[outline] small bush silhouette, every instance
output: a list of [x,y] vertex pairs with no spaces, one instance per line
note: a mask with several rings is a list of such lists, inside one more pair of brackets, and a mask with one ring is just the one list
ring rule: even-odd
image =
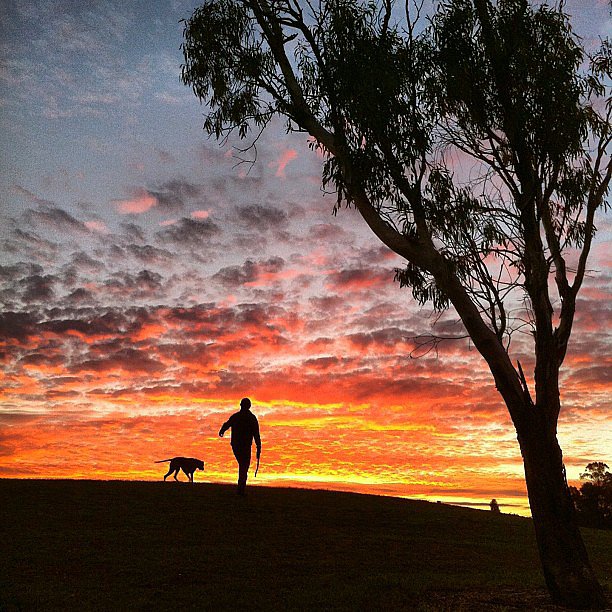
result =
[[608,465],[602,462],[591,462],[586,467],[580,478],[584,482],[580,488],[570,487],[570,491],[578,518],[579,523],[584,526],[599,528],[612,529],[612,475],[609,471]]

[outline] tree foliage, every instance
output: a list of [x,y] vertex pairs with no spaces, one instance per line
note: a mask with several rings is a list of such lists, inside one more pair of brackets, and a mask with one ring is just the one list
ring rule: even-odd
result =
[[[555,298],[561,306],[556,340],[562,360],[572,324],[575,300],[586,270],[586,259],[595,230],[594,211],[604,203],[611,170],[605,153],[610,141],[610,108],[606,83],[610,76],[610,48],[606,45],[591,58],[591,70],[582,70],[586,55],[562,10],[545,5],[533,8],[527,1],[501,0],[494,6],[486,1],[456,0],[442,2],[427,28],[422,26],[417,6],[402,16],[393,4],[342,0],[313,3],[294,0],[214,0],[197,9],[185,27],[183,79],[208,106],[204,128],[219,139],[236,129],[241,138],[264,128],[275,115],[286,118],[288,130],[309,132],[326,156],[322,185],[337,192],[337,208],[364,198],[386,226],[385,230],[421,251],[421,257],[411,256],[395,276],[422,304],[430,302],[436,309],[448,308],[451,298],[437,276],[450,273],[459,280],[493,331],[507,345],[517,328],[533,331],[539,305],[550,311]],[[471,181],[465,182],[456,169],[458,157],[472,158]],[[584,249],[574,275],[563,254],[570,248]],[[546,287],[548,274],[556,279],[558,296],[551,300]],[[422,254],[439,254],[440,273]]]
[[[559,380],[574,321],[578,294],[584,282],[599,210],[606,207],[612,168],[610,145],[612,141],[612,49],[608,41],[589,54],[575,34],[562,5],[524,0],[439,0],[432,15],[423,15],[423,0],[235,0],[206,0],[185,23],[182,79],[206,105],[205,131],[221,140],[235,131],[253,145],[274,117],[284,118],[288,131],[303,132],[323,155],[322,186],[337,195],[334,211],[353,206],[380,241],[406,261],[395,277],[421,303],[442,311],[452,305],[472,341],[485,360],[517,430],[545,577],[555,601],[578,606],[600,606],[605,598],[593,574],[575,521],[556,431],[561,406]],[[533,363],[533,371],[525,373],[519,358]],[[525,341],[513,342],[517,332],[527,332]]]
[[592,462],[587,465],[585,471],[579,477],[584,481],[580,488],[572,487],[571,492],[579,521],[583,526],[612,529],[612,475],[609,471],[608,465],[602,462]]

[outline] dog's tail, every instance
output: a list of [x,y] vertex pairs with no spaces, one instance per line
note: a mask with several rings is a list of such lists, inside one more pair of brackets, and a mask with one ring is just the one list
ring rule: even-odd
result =
[[173,460],[171,459],[167,459],[163,460],[155,461],[155,463],[168,462]]

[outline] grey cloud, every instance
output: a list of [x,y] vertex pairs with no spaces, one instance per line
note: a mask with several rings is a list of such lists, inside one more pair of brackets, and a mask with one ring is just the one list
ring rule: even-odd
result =
[[42,274],[43,270],[42,266],[31,263],[19,262],[15,264],[7,266],[0,265],[0,281],[14,281],[29,276],[37,274]]
[[93,295],[90,291],[83,288],[77,288],[69,294],[66,299],[69,303],[80,304],[88,304],[92,303],[96,300]]
[[132,333],[139,330],[143,324],[151,319],[151,314],[146,308],[126,308],[77,307],[59,308],[55,307],[45,311],[45,320],[41,322],[25,320],[28,324],[33,325],[38,329],[61,335],[70,330],[77,331],[87,336],[106,335],[119,336],[117,342],[121,342],[120,338],[123,334]]
[[309,227],[308,233],[308,239],[317,242],[332,242],[337,243],[343,239],[350,238],[350,235],[341,225],[333,223],[320,223]]
[[51,241],[43,238],[34,232],[28,232],[18,228],[12,231],[10,239],[5,242],[4,247],[7,252],[19,254],[22,256],[36,257],[40,260],[47,260],[55,256],[58,251],[58,245]]
[[133,223],[122,223],[121,226],[122,229],[128,242],[145,242],[145,236],[142,228],[137,225]]
[[70,265],[82,272],[94,273],[99,272],[104,269],[104,263],[94,259],[86,253],[82,251],[79,252],[76,252],[71,256]]
[[29,190],[25,188],[20,185],[13,185],[12,191],[20,195],[29,201],[40,206],[54,207],[54,203],[46,199],[40,197],[35,194]]
[[131,244],[125,247],[126,251],[140,261],[147,264],[156,263],[163,263],[173,258],[173,254],[169,251],[165,249],[161,249],[148,244],[142,245]]
[[386,246],[381,246],[365,249],[361,249],[359,253],[359,260],[362,264],[365,263],[372,265],[383,264],[400,258]]
[[283,269],[285,265],[285,261],[279,257],[273,257],[265,261],[255,262],[249,259],[244,262],[241,266],[231,266],[223,268],[212,277],[226,287],[236,287],[247,283],[256,281],[263,273],[276,273]]
[[70,231],[82,234],[90,234],[90,230],[83,223],[61,208],[48,206],[45,206],[39,209],[30,209],[24,213],[25,220],[30,224],[35,225],[42,225],[48,228],[52,228],[58,231]]
[[118,50],[123,50],[127,42],[126,33],[132,20],[130,9],[117,4],[91,3],[26,3],[9,3],[6,34],[7,62],[6,78],[11,84],[11,100],[35,105],[37,114],[51,119],[78,116],[98,116],[111,104],[134,100],[142,92],[145,67],[140,66],[140,71],[135,70]]
[[346,302],[345,298],[343,298],[337,295],[326,295],[319,297],[313,297],[309,299],[309,302],[316,310],[328,313],[332,313],[343,306]]
[[19,360],[20,364],[28,365],[61,365],[65,359],[64,355],[42,350],[44,351],[34,351],[25,355]]
[[165,369],[164,365],[144,351],[131,348],[123,348],[108,356],[102,358],[85,360],[79,363],[75,363],[70,366],[69,371],[73,373],[77,372],[88,371],[102,372],[119,369],[139,373],[159,373]]
[[284,228],[288,222],[288,216],[286,212],[274,206],[266,206],[256,204],[237,207],[237,214],[239,221],[250,229],[254,229],[260,231],[267,231],[273,229]]
[[155,152],[162,163],[167,164],[172,164],[176,163],[176,159],[174,155],[168,151],[157,148],[154,148]]
[[308,359],[303,362],[305,367],[313,367],[317,369],[325,370],[340,363],[340,358],[333,356],[323,357]]
[[367,348],[373,345],[378,346],[396,347],[403,343],[408,342],[409,337],[408,332],[399,328],[382,328],[371,332],[349,334],[347,337],[353,344],[363,348]]
[[130,295],[137,297],[149,296],[158,292],[163,287],[162,276],[159,274],[145,269],[135,275],[124,272],[114,274],[112,278],[108,280],[104,283],[106,289],[116,293]]
[[612,368],[608,364],[604,365],[591,365],[587,367],[576,368],[567,376],[566,380],[577,384],[607,387],[612,383]]
[[104,249],[96,249],[94,252],[97,257],[101,258],[105,257],[113,262],[113,263],[124,262],[126,258],[126,253],[125,249],[121,246],[116,244],[112,244]]
[[155,197],[158,203],[158,207],[167,211],[179,211],[184,209],[187,201],[199,197],[202,191],[201,187],[195,185],[187,181],[180,179],[173,179],[163,184],[157,189],[147,190],[151,195]]
[[58,280],[54,275],[34,275],[23,279],[18,283],[22,292],[21,298],[26,302],[37,302],[51,300],[54,296],[54,286]]
[[0,313],[0,337],[5,338],[13,338],[20,342],[25,342],[28,338],[36,333],[36,325],[38,321],[38,317],[35,313],[29,312],[20,312],[6,311]]
[[330,275],[329,286],[336,287],[340,289],[344,289],[366,287],[387,283],[391,284],[392,276],[389,270],[378,270],[367,267],[356,268],[341,270]]
[[163,243],[187,246],[193,248],[200,248],[206,246],[208,241],[213,237],[222,233],[220,227],[209,219],[192,219],[184,217],[174,224],[156,233],[157,238]]

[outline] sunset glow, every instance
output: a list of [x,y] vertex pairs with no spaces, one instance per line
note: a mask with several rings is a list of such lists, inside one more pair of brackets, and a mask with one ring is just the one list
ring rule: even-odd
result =
[[[0,285],[0,478],[162,479],[165,467],[153,462],[179,455],[202,458],[206,471],[196,473],[196,481],[235,482],[236,467],[227,439],[220,440],[216,433],[244,396],[250,397],[261,427],[263,446],[258,485],[336,489],[485,506],[495,497],[504,512],[529,513],[522,464],[515,431],[485,363],[467,339],[443,343],[431,351],[428,334],[463,335],[453,310],[439,316],[421,307],[392,279],[401,260],[379,244],[353,209],[332,214],[335,197],[320,192],[321,158],[308,147],[305,135],[287,135],[281,122],[267,130],[257,144],[257,161],[245,164],[234,140],[222,146],[203,137],[202,111],[193,94],[179,83],[181,18],[189,16],[197,1],[133,5],[111,2],[89,10],[84,3],[10,2],[2,12],[1,128],[3,135]],[[562,374],[562,412],[558,432],[571,482],[589,461],[612,461],[610,330],[612,326],[611,216],[601,216],[587,282],[578,304],[575,330]],[[610,8],[595,0],[568,0],[567,11],[577,10],[576,27],[587,39],[611,33]],[[512,340],[529,377],[532,336],[517,332]]]

